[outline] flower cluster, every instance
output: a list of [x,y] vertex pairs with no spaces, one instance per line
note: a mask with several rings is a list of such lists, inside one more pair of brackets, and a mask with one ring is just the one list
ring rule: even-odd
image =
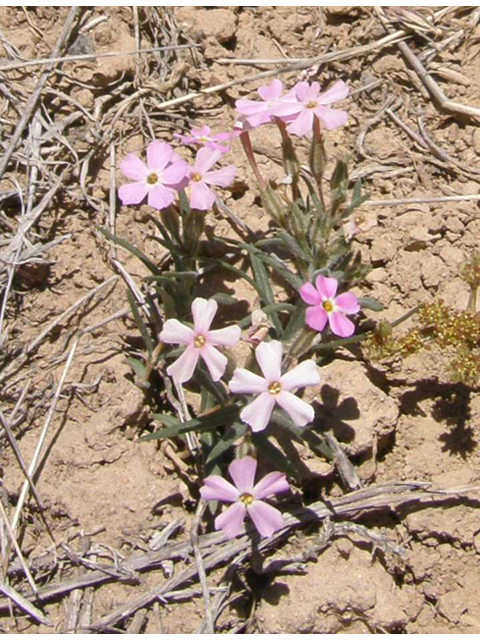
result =
[[278,80],[273,80],[268,86],[262,87],[258,90],[261,101],[257,101],[241,99],[236,101],[236,108],[240,116],[236,127],[243,130],[274,122],[275,118],[279,118],[288,124],[287,130],[298,136],[306,136],[311,134],[315,116],[327,130],[332,130],[346,124],[349,114],[345,111],[332,109],[330,105],[347,97],[350,89],[343,81],[339,81],[326,91],[322,93],[318,82],[298,82],[291,91],[282,96],[283,84]]
[[[295,396],[292,392],[304,387],[318,385],[321,379],[315,362],[309,359],[282,376],[281,367],[283,348],[279,341],[261,342],[254,352],[264,378],[244,368],[236,368],[228,387],[232,393],[245,394],[258,394],[257,398],[243,409],[240,415],[241,419],[252,427],[253,432],[265,429],[270,420],[272,412],[276,404],[286,411],[297,426],[304,426],[313,420],[315,412],[309,404]],[[240,341],[241,331],[238,326],[232,326],[217,330],[210,329],[218,307],[216,301],[197,298],[192,305],[192,313],[194,321],[193,329],[174,319],[167,320],[159,338],[167,344],[178,344],[186,346],[185,352],[166,370],[178,383],[184,383],[191,379],[199,358],[203,359],[214,381],[219,381],[224,374],[227,366],[227,358],[216,347],[233,347]]]
[[[170,144],[156,140],[147,145],[146,162],[131,152],[120,163],[121,170],[131,182],[120,187],[119,196],[123,204],[132,205],[147,201],[149,206],[160,211],[167,209],[181,197],[183,206],[179,208],[183,233],[192,227],[194,218],[183,205],[187,193],[191,210],[209,211],[217,199],[216,189],[230,187],[235,179],[236,167],[222,163],[223,156],[230,151],[230,144],[238,135],[263,193],[270,194],[269,185],[258,169],[248,131],[262,125],[277,124],[281,132],[285,158],[296,160],[295,154],[287,152],[291,143],[288,135],[313,136],[312,149],[321,142],[320,127],[330,131],[347,123],[348,113],[330,106],[347,98],[350,89],[340,80],[323,92],[318,82],[299,82],[286,93],[280,79],[258,89],[259,100],[240,99],[235,103],[238,116],[232,132],[214,132],[205,125],[174,136],[183,144],[194,148],[196,157],[188,163]],[[316,361],[307,358],[289,370],[285,362],[282,341],[269,339],[270,320],[261,311],[257,318],[252,318],[252,329],[244,341],[253,346],[256,361],[250,369],[235,367],[223,390],[238,395],[239,412],[233,411],[235,421],[239,419],[250,427],[246,440],[252,445],[251,432],[261,432],[269,426],[274,411],[284,412],[296,427],[305,427],[314,421],[315,411],[311,404],[297,395],[298,390],[318,386],[322,380]],[[234,484],[217,475],[207,477],[200,491],[203,499],[227,502],[231,504],[214,522],[231,539],[243,531],[245,517],[249,515],[261,536],[270,536],[285,525],[279,510],[263,501],[273,495],[288,490],[289,486],[284,473],[270,472],[255,485],[257,462],[253,457],[245,456],[230,463],[229,472]],[[212,329],[218,309],[216,300],[196,297],[191,304],[192,324],[171,317],[166,320],[159,337],[164,344],[180,346],[181,353],[165,370],[179,386],[191,380],[200,361],[204,363],[214,383],[219,383],[226,373],[229,360],[224,350],[235,348],[242,338],[240,326],[234,325]],[[359,313],[360,305],[355,295],[349,292],[337,294],[338,282],[336,278],[317,275],[314,284],[307,282],[298,289],[298,310],[302,312],[301,298],[306,303],[305,322],[310,329],[320,332],[328,326],[333,334],[343,337],[351,336],[356,328],[347,315]],[[357,215],[342,224],[347,241],[369,227],[370,221]],[[291,176],[297,174],[293,170],[289,175],[295,201],[302,193]],[[313,253],[310,272],[318,275],[320,268]],[[187,253],[193,244],[185,241],[180,250]],[[189,270],[197,268],[196,257],[189,262]],[[175,257],[176,244],[165,243]],[[342,233],[341,223],[336,219],[335,232]],[[298,334],[311,340],[312,332],[306,331]],[[163,217],[164,227],[171,218],[167,211]],[[301,351],[292,347],[287,356]]]
[[[199,149],[192,167],[178,155],[168,143],[153,140],[147,148],[147,165],[134,154],[128,154],[119,165],[125,176],[135,182],[119,187],[119,196],[123,204],[140,204],[147,197],[148,205],[159,210],[165,209],[174,203],[178,197],[178,192],[190,187],[190,204],[192,208],[200,210],[209,210],[215,202],[216,196],[212,186],[228,187],[233,183],[236,169],[233,165],[217,169],[213,168],[228,148],[209,144],[206,137],[207,143]],[[192,135],[188,140],[197,143],[200,137]]]

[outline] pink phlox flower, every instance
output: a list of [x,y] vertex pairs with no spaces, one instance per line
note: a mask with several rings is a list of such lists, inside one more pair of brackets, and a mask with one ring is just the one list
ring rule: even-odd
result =
[[247,456],[241,459],[234,460],[229,467],[229,473],[234,482],[234,486],[222,477],[217,475],[208,476],[204,481],[204,485],[200,490],[201,497],[206,500],[217,500],[232,503],[230,507],[215,519],[215,526],[217,530],[222,529],[227,537],[233,538],[244,531],[244,520],[247,513],[251,518],[260,534],[266,538],[284,526],[283,517],[279,510],[264,502],[263,499],[280,492],[289,491],[289,486],[285,474],[280,472],[270,472],[254,486],[254,482],[257,465],[257,461],[251,457]]
[[254,432],[260,431],[266,428],[271,418],[272,412],[276,404],[286,411],[296,426],[304,426],[314,420],[314,410],[308,403],[294,395],[294,391],[301,388],[320,384],[320,376],[316,363],[311,360],[304,361],[282,376],[281,371],[283,348],[280,341],[261,342],[255,351],[256,358],[264,377],[258,375],[246,369],[237,368],[229,385],[230,391],[234,393],[251,394],[260,394],[254,401],[246,405],[240,414],[240,418],[250,426]]
[[159,210],[166,208],[176,200],[178,194],[178,190],[184,187],[189,167],[187,163],[178,156],[169,144],[161,141],[152,141],[147,148],[147,165],[139,157],[132,153],[128,154],[120,163],[120,168],[127,178],[131,178],[134,182],[121,186],[119,190],[119,197],[124,205],[139,204],[147,197],[149,206]]
[[354,334],[355,325],[345,316],[356,313],[361,309],[357,298],[353,293],[348,292],[336,296],[338,282],[336,278],[320,275],[316,278],[315,287],[309,282],[301,286],[299,292],[302,298],[307,304],[312,306],[306,310],[306,322],[308,326],[317,331],[322,331],[328,322],[333,333],[341,337],[348,337]]
[[188,327],[175,319],[170,319],[166,321],[160,335],[160,339],[167,344],[175,344],[186,345],[185,351],[174,363],[167,368],[167,374],[171,376],[179,383],[185,383],[192,377],[199,357],[203,359],[214,381],[218,381],[224,375],[227,364],[227,357],[214,347],[221,346],[233,348],[239,341],[241,336],[241,328],[235,325],[217,330],[209,330],[218,308],[217,302],[212,299],[208,300],[201,298],[196,298],[192,304],[192,312],[194,323],[194,329]]
[[192,128],[189,135],[174,134],[178,138],[185,144],[200,146],[226,153],[230,150],[230,146],[227,144],[221,144],[229,141],[232,137],[232,133],[226,132],[221,132],[213,134],[209,126],[204,125],[200,128]]
[[[236,110],[242,115],[243,120],[247,121],[251,128],[254,128],[273,121],[272,111],[281,104],[297,103],[295,93],[291,91],[282,96],[283,89],[283,85],[280,80],[274,79],[270,84],[259,88],[258,93],[263,101],[258,101],[246,99],[241,99],[236,101]],[[241,117],[240,122],[243,122]]]
[[207,210],[211,208],[215,201],[216,197],[214,191],[209,187],[212,186],[228,187],[233,183],[236,171],[236,167],[232,165],[216,170],[211,170],[214,165],[222,157],[222,152],[204,147],[198,151],[195,162],[194,167],[189,170],[190,185],[191,191],[190,206],[195,209],[202,210]]
[[338,81],[333,86],[323,93],[320,92],[320,85],[317,81],[312,83],[300,82],[294,87],[297,103],[293,102],[281,104],[272,109],[273,114],[290,121],[287,128],[288,132],[301,136],[307,136],[311,134],[315,115],[327,130],[332,130],[345,124],[348,119],[348,112],[330,108],[328,105],[346,98],[349,92],[349,87],[342,81]]

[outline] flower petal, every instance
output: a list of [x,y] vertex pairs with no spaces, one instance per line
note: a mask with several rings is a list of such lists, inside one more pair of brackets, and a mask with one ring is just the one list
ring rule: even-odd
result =
[[277,402],[288,414],[296,426],[304,426],[314,420],[314,409],[306,402],[291,393],[286,391],[283,391],[276,396]]
[[213,381],[215,382],[221,379],[225,372],[228,362],[228,358],[214,347],[214,346],[207,344],[200,350],[200,354],[208,368]]
[[322,275],[318,275],[316,279],[316,287],[322,298],[322,301],[334,298],[336,294],[338,286],[338,280],[335,278],[329,278]]
[[161,341],[168,344],[190,344],[193,342],[195,335],[194,331],[176,319],[169,319],[164,323],[163,328],[159,336]]
[[148,145],[147,150],[147,156],[148,168],[150,171],[155,170],[160,171],[170,163],[173,152],[173,148],[168,143],[155,140]]
[[199,355],[199,350],[192,345],[189,345],[181,356],[171,365],[167,369],[167,374],[174,378],[178,383],[182,384],[190,380],[196,367]]
[[164,209],[171,205],[175,200],[177,196],[177,192],[175,190],[165,186],[161,184],[159,184],[149,191],[148,196],[148,205],[158,210]]
[[263,378],[246,369],[238,368],[234,372],[233,377],[229,384],[229,390],[233,393],[246,393],[244,394],[257,393],[255,394],[266,392],[268,391],[268,382]]
[[282,376],[281,381],[282,388],[286,391],[290,391],[309,386],[320,384],[321,378],[317,365],[313,360],[307,360],[302,362],[289,372]]
[[336,81],[329,89],[322,93],[320,95],[317,100],[318,103],[324,105],[328,105],[333,103],[344,99],[348,96],[349,92],[349,88],[344,81]]
[[235,502],[239,496],[239,492],[236,487],[222,477],[217,475],[213,475],[204,479],[204,486],[201,487],[200,492],[202,498],[206,500],[218,500],[228,502]]
[[344,315],[340,311],[335,311],[327,315],[332,332],[336,335],[342,337],[348,337],[352,336],[355,330],[355,325]]
[[300,287],[299,291],[300,295],[305,302],[310,305],[317,305],[321,304],[322,300],[321,296],[317,289],[310,283],[306,283]]
[[236,171],[236,167],[232,165],[220,169],[208,172],[204,176],[204,183],[222,187],[229,187],[233,182],[235,177]]
[[275,399],[273,395],[268,392],[265,392],[260,395],[252,402],[247,405],[240,414],[240,418],[250,426],[254,432],[260,431],[266,428],[270,420],[275,403]]
[[327,313],[322,306],[314,306],[316,307],[311,307],[306,310],[306,324],[311,328],[317,331],[323,331],[327,323],[328,317]]
[[119,166],[121,170],[126,177],[135,181],[140,181],[145,180],[149,172],[148,168],[140,158],[133,153],[129,153],[120,163]]
[[263,100],[267,102],[272,102],[280,99],[283,88],[283,84],[279,79],[274,79],[270,84],[263,86],[258,89],[258,93]]
[[119,197],[123,205],[138,204],[142,202],[147,195],[148,189],[145,182],[136,182],[121,186],[119,189]]
[[203,175],[204,173],[208,172],[221,157],[222,153],[217,150],[213,150],[205,147],[200,149],[197,153],[194,166],[194,171],[199,173]]
[[263,374],[268,382],[279,381],[281,376],[281,366],[283,351],[282,343],[279,341],[273,340],[270,342],[263,342],[256,348],[255,355]]
[[300,113],[297,118],[288,125],[287,130],[291,133],[300,136],[308,136],[312,131],[314,114],[312,109],[306,109]]
[[257,461],[253,458],[249,456],[246,456],[240,459],[235,459],[229,466],[229,473],[233,480],[236,487],[240,493],[252,493],[254,485],[255,475],[257,467]]
[[207,338],[209,343],[218,346],[234,347],[239,341],[241,337],[241,329],[238,325],[234,325],[218,330],[208,331]]
[[339,109],[333,109],[324,106],[320,106],[315,109],[315,113],[324,127],[328,130],[333,130],[339,127],[344,126],[348,122],[349,116],[347,112]]
[[272,115],[284,118],[288,116],[292,116],[299,113],[304,110],[304,106],[300,103],[293,100],[290,96],[290,100],[283,100],[277,103],[271,107],[270,112]]
[[208,332],[214,317],[218,309],[218,303],[213,299],[206,299],[198,297],[194,300],[191,308],[194,321],[195,332],[206,336]]
[[320,86],[318,82],[314,82],[311,84],[305,81],[296,84],[294,88],[297,98],[301,102],[307,102],[311,100],[315,100],[320,92]]
[[190,183],[191,189],[191,193],[190,204],[191,208],[201,210],[203,211],[211,209],[216,199],[215,193],[203,182],[197,182],[193,181]]
[[268,110],[268,106],[266,103],[247,99],[238,99],[235,104],[236,109],[239,113],[248,117]]
[[183,161],[172,163],[169,167],[167,167],[162,173],[162,182],[167,185],[177,185],[181,183],[185,178],[190,168],[187,162]]
[[277,509],[259,500],[254,502],[249,506],[247,507],[247,511],[254,523],[256,528],[263,537],[269,537],[276,531],[282,528],[285,524],[281,512]]
[[360,306],[357,297],[352,293],[348,292],[340,295],[335,298],[335,305],[338,310],[339,311],[345,314],[352,314],[356,313],[360,311]]
[[267,474],[257,483],[253,489],[253,495],[256,500],[260,500],[281,492],[288,491],[290,487],[286,478],[286,474],[276,471]]
[[216,518],[215,523],[215,529],[218,530],[222,529],[226,536],[232,539],[244,531],[244,521],[246,513],[246,509],[241,502],[235,502]]

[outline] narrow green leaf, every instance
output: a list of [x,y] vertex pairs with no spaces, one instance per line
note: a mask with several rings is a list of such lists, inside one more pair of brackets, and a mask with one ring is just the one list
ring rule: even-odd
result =
[[240,301],[236,298],[227,294],[218,292],[220,293],[215,293],[212,297],[216,302],[222,305],[231,306],[236,304]]
[[113,234],[108,230],[104,228],[97,228],[105,237],[131,252],[134,255],[154,274],[161,275],[162,271],[140,250],[128,241]]
[[301,480],[301,475],[296,467],[284,453],[273,444],[267,435],[262,432],[252,433],[252,442],[260,453],[260,455],[269,458],[276,468],[299,481]]
[[142,279],[147,282],[173,282],[176,278],[181,279],[196,279],[198,276],[197,272],[193,271],[184,271],[182,272],[175,271],[171,272],[166,272],[159,276],[157,275],[147,276]]
[[207,457],[206,462],[210,463],[215,461],[222,455],[240,438],[244,436],[247,430],[247,424],[237,421],[230,426],[219,440],[213,447]]
[[147,382],[143,382],[145,380],[145,376],[146,368],[143,362],[133,357],[130,357],[125,360],[131,366],[139,380],[143,380],[142,381],[142,385],[147,388],[151,385]]
[[[142,441],[175,437],[193,431],[203,432],[215,429],[221,426],[229,426],[238,416],[238,407],[231,405],[226,407],[222,407],[217,410],[205,415],[197,417],[191,420],[181,423],[177,422],[177,424],[166,429],[159,430],[140,439]],[[165,420],[165,414],[155,415],[154,419]]]
[[286,327],[282,337],[284,341],[288,342],[301,330],[305,327],[305,312],[306,306],[302,299],[300,298],[296,306],[294,311],[291,316],[288,324]]
[[177,427],[175,426],[181,427],[183,423],[174,417],[170,414],[163,413],[161,414],[155,414],[154,416],[155,420],[159,422],[163,425],[167,427]]
[[153,342],[151,338],[148,330],[143,320],[137,307],[136,301],[132,293],[127,289],[127,298],[131,308],[135,321],[140,332],[146,348],[150,357],[152,353],[154,348]]
[[[251,264],[260,293],[261,300],[265,306],[275,304],[275,299],[269,276],[264,264],[255,254],[251,253]],[[281,324],[276,313],[272,313],[272,320],[278,335],[281,335]]]
[[384,307],[381,302],[371,297],[359,297],[358,301],[362,308],[365,308],[377,312],[383,311]]

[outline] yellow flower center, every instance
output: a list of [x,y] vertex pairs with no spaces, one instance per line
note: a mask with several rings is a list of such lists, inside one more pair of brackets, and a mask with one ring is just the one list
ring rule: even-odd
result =
[[193,173],[191,177],[192,181],[199,182],[202,180],[202,175],[197,173]]
[[254,496],[248,493],[244,493],[240,495],[239,500],[246,506],[248,506],[252,504],[254,500]]
[[269,385],[268,389],[270,394],[275,395],[281,392],[282,389],[281,384],[280,382],[273,382]]
[[329,300],[325,300],[322,305],[325,311],[328,313],[332,312],[334,307],[333,306],[332,302]]
[[194,341],[194,345],[196,348],[200,348],[204,346],[206,342],[206,340],[205,336],[201,335],[199,335],[195,337]]
[[315,101],[309,101],[306,106],[310,109],[313,109],[317,107],[317,102]]
[[148,175],[147,179],[147,183],[152,185],[157,183],[159,179],[158,175],[156,173],[152,173]]

